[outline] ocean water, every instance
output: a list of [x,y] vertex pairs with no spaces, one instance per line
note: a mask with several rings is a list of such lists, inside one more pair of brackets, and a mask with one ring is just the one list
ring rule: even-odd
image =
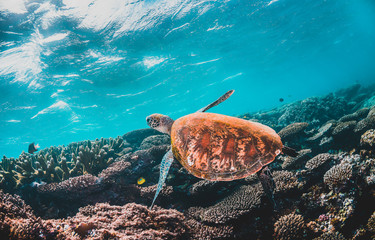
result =
[[[10,0],[0,0],[0,154],[15,158],[23,151],[27,151],[29,142],[36,142],[43,148],[78,141],[103,137],[115,137],[132,130],[146,127],[145,116],[156,112],[169,115],[174,119],[200,109],[231,88],[235,93],[229,100],[209,111],[230,115],[236,115],[275,107],[312,96],[319,96],[356,83],[367,85],[375,83],[375,2],[371,0],[273,0],[262,1],[242,0],[211,1],[183,0],[150,1],[118,0]],[[286,101],[279,102],[280,97]]]

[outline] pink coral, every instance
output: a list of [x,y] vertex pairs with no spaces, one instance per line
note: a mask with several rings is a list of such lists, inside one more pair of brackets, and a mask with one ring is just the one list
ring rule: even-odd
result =
[[44,236],[45,231],[42,220],[40,218],[36,218],[32,210],[19,196],[15,195],[5,194],[0,190],[0,239],[15,239],[20,240],[25,239],[41,239],[41,236]]
[[[106,203],[99,203],[93,206],[92,205],[81,208],[77,215],[71,218],[64,220],[47,220],[46,223],[50,229],[58,229],[58,238],[85,239],[105,239],[109,237],[116,239],[176,239],[183,238],[187,232],[187,227],[184,222],[185,218],[182,213],[175,210],[169,210],[160,208],[156,206],[151,210],[142,205],[131,203],[121,206],[113,206]],[[74,238],[78,236],[79,234],[80,238]]]

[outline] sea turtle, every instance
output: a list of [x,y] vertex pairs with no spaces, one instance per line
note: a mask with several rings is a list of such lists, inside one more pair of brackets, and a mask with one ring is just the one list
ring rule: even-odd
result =
[[214,102],[194,113],[181,117],[175,121],[168,116],[160,114],[152,114],[146,118],[147,123],[150,127],[167,134],[171,135],[171,148],[163,157],[160,167],[160,175],[155,196],[150,208],[152,208],[157,197],[162,188],[171,165],[175,157],[189,173],[199,178],[215,181],[230,181],[247,177],[252,174],[257,173],[268,196],[273,200],[272,195],[274,184],[271,174],[267,166],[270,163],[282,152],[295,157],[296,153],[293,149],[283,146],[279,135],[271,128],[262,124],[234,117],[212,113],[204,113],[209,109],[223,102],[233,94],[234,90],[230,90]]

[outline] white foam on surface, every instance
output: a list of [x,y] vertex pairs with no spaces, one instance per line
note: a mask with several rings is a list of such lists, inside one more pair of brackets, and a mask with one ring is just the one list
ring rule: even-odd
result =
[[33,119],[41,115],[49,113],[53,113],[57,111],[57,110],[68,111],[66,110],[71,110],[70,106],[65,102],[63,101],[59,101],[57,102],[46,108],[45,108],[37,113],[37,114],[30,118]]

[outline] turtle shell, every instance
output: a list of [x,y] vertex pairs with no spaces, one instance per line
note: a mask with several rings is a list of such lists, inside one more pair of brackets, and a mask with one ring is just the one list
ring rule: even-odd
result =
[[220,114],[198,112],[179,118],[173,123],[171,131],[172,149],[175,158],[193,175],[200,178],[211,180],[229,181],[246,177],[257,172],[264,166],[272,162],[281,151],[283,145],[279,136],[274,130],[262,124]]

